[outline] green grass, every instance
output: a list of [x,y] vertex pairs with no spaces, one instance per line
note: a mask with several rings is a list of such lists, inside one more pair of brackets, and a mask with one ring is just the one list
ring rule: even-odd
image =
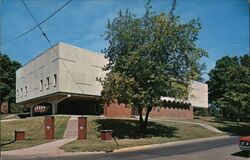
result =
[[237,126],[237,123],[233,121],[229,121],[221,120],[217,118],[213,117],[195,117],[194,119],[190,120],[176,120],[179,121],[186,121],[199,123],[203,123],[208,124],[230,135],[232,135],[245,136],[250,135],[250,122],[240,122],[239,126]]
[[[51,141],[52,140],[45,140],[44,137],[44,117],[35,117],[31,118],[23,119],[18,120],[5,122],[1,122],[1,149],[2,151],[6,150],[10,150],[24,148],[33,146]],[[55,138],[58,139],[62,138],[67,125],[67,120],[68,122],[69,117],[64,116],[64,117],[60,116],[56,116],[55,119]],[[21,141],[14,141],[14,131],[17,130],[24,130],[25,132],[25,140]]]
[[[92,117],[88,119],[88,131],[87,140],[78,140],[65,145],[60,148],[64,149],[64,150],[69,152],[100,151],[109,151],[120,148],[136,146],[152,144],[156,144],[174,141],[191,139],[208,137],[217,136],[224,135],[222,134],[213,132],[209,130],[203,128],[197,125],[189,124],[176,123],[160,121],[156,122],[149,122],[147,132],[144,134],[140,134],[139,130],[137,126],[139,120],[125,119],[103,119],[99,120]],[[100,138],[100,129],[110,129],[114,131],[113,136],[118,143],[118,147],[114,140],[106,141],[102,141]]]
[[201,122],[202,120],[204,124],[205,123],[209,124],[214,127],[218,129],[231,135],[245,136],[249,136],[250,134],[250,123],[242,122],[241,122],[238,127],[236,122],[228,121],[223,121],[218,119],[206,120],[201,119]]

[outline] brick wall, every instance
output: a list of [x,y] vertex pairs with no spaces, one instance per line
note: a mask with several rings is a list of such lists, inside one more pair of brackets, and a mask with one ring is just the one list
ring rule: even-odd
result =
[[149,117],[155,117],[153,118],[162,117],[166,117],[180,119],[193,119],[193,107],[189,107],[188,109],[180,108],[179,108],[165,107],[167,108],[161,107],[162,108],[158,107],[153,107],[152,111],[150,112]]
[[[180,119],[193,119],[193,107],[184,108],[166,107],[167,108],[161,107],[153,107],[152,111],[150,112],[149,117],[155,118],[166,117]],[[115,101],[107,105],[106,103],[104,106],[104,116],[109,117],[131,117],[132,113],[132,108],[127,106],[123,103],[119,104],[117,103],[119,102]],[[143,114],[145,115],[145,110]]]
[[104,107],[104,116],[109,117],[131,117],[131,107],[127,106],[123,103],[119,104],[117,103],[119,102],[115,101],[109,104],[105,104]]

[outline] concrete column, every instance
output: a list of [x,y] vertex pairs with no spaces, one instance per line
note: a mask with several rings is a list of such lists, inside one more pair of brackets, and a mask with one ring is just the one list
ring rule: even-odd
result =
[[58,103],[54,102],[52,104],[52,113],[53,115],[57,114],[57,104]]
[[30,106],[30,116],[33,117],[34,113],[34,109],[33,111],[34,106]]

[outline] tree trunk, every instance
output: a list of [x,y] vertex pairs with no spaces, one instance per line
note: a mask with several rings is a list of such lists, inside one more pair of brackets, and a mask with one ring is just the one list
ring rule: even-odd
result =
[[150,107],[152,106],[148,107],[146,112],[144,126],[145,124],[145,130],[147,125],[149,115],[150,111],[151,113],[152,107]]
[[151,113],[152,107],[148,107],[146,111],[145,118],[143,122],[143,107],[139,107],[138,109],[139,117],[139,127],[141,132],[144,133],[146,131],[147,125],[149,115],[150,111]]
[[142,132],[144,130],[144,126],[142,113],[143,109],[142,107],[138,107],[139,121],[139,127]]
[[11,108],[9,100],[7,100],[8,108],[8,112],[10,115],[11,111]]
[[240,109],[241,108],[237,107],[237,126],[239,126],[240,119],[239,115]]

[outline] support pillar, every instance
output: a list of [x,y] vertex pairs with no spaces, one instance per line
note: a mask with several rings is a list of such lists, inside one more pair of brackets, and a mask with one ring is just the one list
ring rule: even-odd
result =
[[45,139],[54,139],[54,116],[45,116]]
[[78,117],[78,139],[86,139],[87,137],[87,117]]
[[55,102],[53,103],[52,104],[52,113],[53,115],[57,114],[57,103]]
[[30,108],[30,117],[33,117],[34,113],[33,107],[34,108],[32,105]]

